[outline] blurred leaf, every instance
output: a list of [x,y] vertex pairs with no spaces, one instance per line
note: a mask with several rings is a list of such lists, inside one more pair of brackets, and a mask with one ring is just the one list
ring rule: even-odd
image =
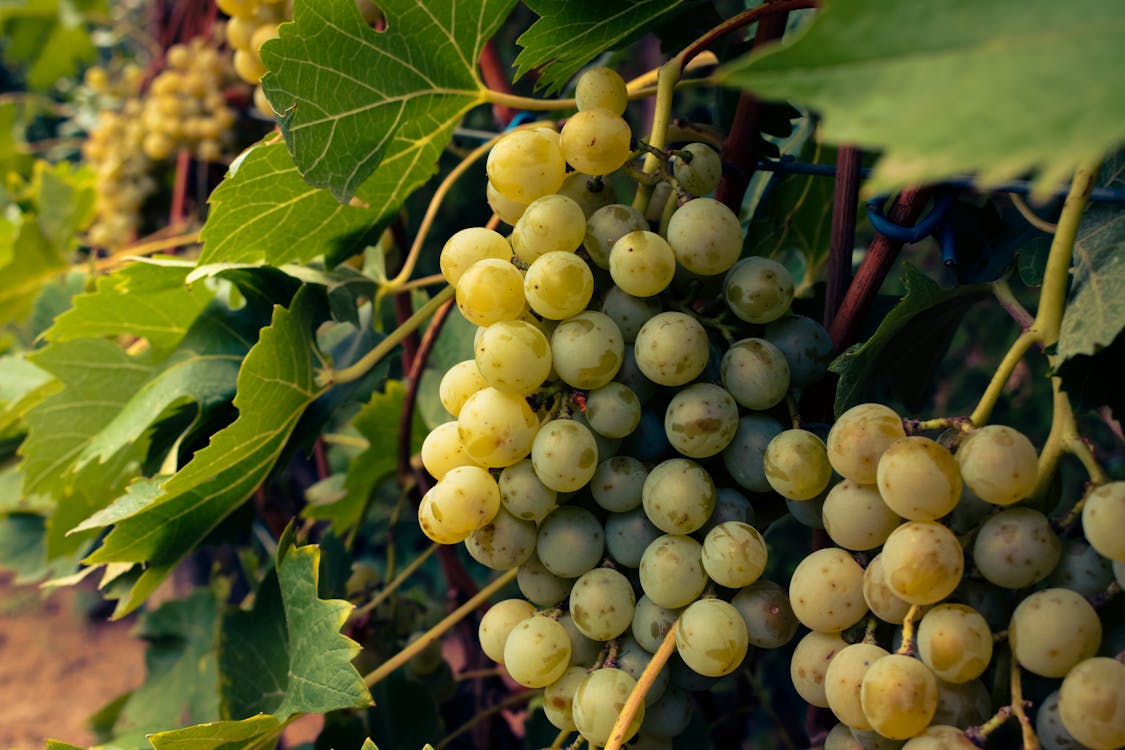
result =
[[374,745],[386,748],[420,748],[443,734],[441,717],[429,686],[400,669],[390,674],[372,689],[375,706],[367,711],[370,737]]
[[1073,356],[1061,363],[1056,372],[1061,377],[1063,390],[1067,392],[1076,411],[1090,411],[1102,406],[1108,406],[1119,421],[1125,419],[1125,391],[1121,388],[1120,363],[1125,361],[1125,334],[1119,333],[1109,345],[1101,348],[1093,355],[1080,354]]
[[1017,268],[1021,280],[1029,287],[1037,287],[1041,285],[1045,275],[1045,269],[1051,243],[1051,236],[1045,235],[1040,235],[1035,237],[1021,248],[1018,255]]
[[0,570],[13,571],[15,575],[15,583],[27,583],[41,578],[45,570],[46,554],[44,541],[45,533],[45,519],[40,515],[32,513],[10,513],[0,517]]
[[25,68],[27,83],[31,88],[44,90],[54,88],[60,79],[75,75],[82,64],[95,61],[96,51],[85,24],[84,14],[96,11],[101,14],[107,12],[104,0],[23,0],[0,4],[0,34],[4,36],[3,56],[6,64]]
[[218,721],[171,731],[164,731],[150,735],[148,739],[155,750],[239,750],[250,747],[255,747],[265,749],[274,747],[282,729],[277,719],[271,716],[255,716],[239,721]]

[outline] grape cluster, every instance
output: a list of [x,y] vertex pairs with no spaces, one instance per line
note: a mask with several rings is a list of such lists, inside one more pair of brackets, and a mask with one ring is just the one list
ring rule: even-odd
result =
[[275,115],[258,83],[266,71],[259,52],[262,44],[278,35],[278,25],[292,18],[292,9],[290,0],[218,0],[217,6],[230,17],[226,25],[226,39],[233,50],[232,63],[234,71],[240,79],[255,86],[253,98],[256,107],[265,118],[272,119]]
[[88,231],[87,240],[93,246],[114,247],[124,244],[134,236],[141,222],[141,207],[146,198],[154,192],[156,184],[150,174],[152,163],[142,148],[146,131],[141,119],[142,104],[138,98],[129,98],[120,112],[109,109],[99,110],[95,125],[82,145],[83,160],[96,173],[95,218]]
[[[633,207],[613,202],[610,188],[597,180],[631,159],[624,83],[615,72],[596,68],[578,81],[578,111],[558,132],[538,126],[515,130],[494,145],[487,162],[489,204],[512,228],[509,237],[483,226],[461,230],[448,239],[440,255],[441,272],[456,291],[457,308],[477,329],[473,357],[450,368],[440,382],[440,400],[453,418],[430,432],[421,449],[422,463],[438,481],[422,498],[417,517],[424,532],[439,544],[463,543],[473,558],[493,570],[517,569],[521,598],[502,601],[489,608],[480,625],[480,645],[521,685],[544,689],[546,715],[559,729],[577,730],[593,745],[603,745],[636,680],[677,619],[674,662],[660,674],[630,730],[662,744],[685,728],[693,707],[688,691],[702,689],[741,666],[750,646],[777,648],[792,639],[798,626],[783,587],[762,577],[769,555],[745,493],[767,490],[765,444],[783,428],[767,411],[823,374],[832,347],[822,326],[789,313],[794,281],[783,266],[763,258],[740,259],[743,242],[740,224],[729,208],[707,196],[687,200],[673,212],[661,234]],[[692,310],[664,309],[679,296],[670,288],[677,276],[710,277],[723,288],[724,309],[756,334],[720,348]],[[678,180],[700,192],[711,191],[718,179],[717,154],[697,143],[694,179]]]

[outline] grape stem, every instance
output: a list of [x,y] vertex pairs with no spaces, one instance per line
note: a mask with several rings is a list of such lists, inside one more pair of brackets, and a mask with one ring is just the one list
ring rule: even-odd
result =
[[656,652],[655,652],[634,686],[614,724],[604,750],[620,750],[625,741],[628,728],[643,705],[645,697],[655,681],[659,672],[666,664],[676,647],[676,635],[679,624],[678,617],[668,631]]
[[[93,269],[98,272],[109,269],[135,258],[148,256],[162,251],[196,243],[201,239],[199,230],[152,240],[132,245],[117,251],[105,258],[93,262]],[[88,270],[89,263],[81,263],[74,267],[79,270]]]
[[1015,296],[1006,278],[1002,277],[992,283],[993,296],[1019,326],[1021,330],[1027,330],[1034,324],[1034,318],[1023,306]]
[[682,50],[674,59],[678,61],[682,69],[696,56],[705,50],[716,41],[724,36],[758,21],[761,18],[778,14],[785,14],[794,11],[816,8],[820,4],[814,0],[778,0],[774,2],[769,2],[738,13],[709,30]]
[[1040,743],[1026,712],[1022,692],[1022,684],[1020,668],[1018,661],[1013,653],[1010,664],[1010,680],[1011,708],[1021,727],[1023,750],[1040,750]]
[[[654,115],[651,133],[647,143],[648,147],[658,152],[662,152],[666,146],[668,130],[670,124],[674,91],[682,73],[682,66],[676,57],[659,68]],[[644,213],[650,200],[653,187],[641,181],[638,186],[632,205],[635,209]],[[656,174],[664,160],[650,151],[645,156],[642,170],[645,175]]]
[[902,624],[902,639],[899,648],[896,650],[896,654],[906,655],[911,656],[915,656],[915,634],[917,623],[922,612],[921,606],[917,604],[912,604],[905,617]]
[[409,564],[374,597],[367,603],[353,610],[350,619],[356,619],[365,615],[372,611],[403,584],[441,545],[433,543]]

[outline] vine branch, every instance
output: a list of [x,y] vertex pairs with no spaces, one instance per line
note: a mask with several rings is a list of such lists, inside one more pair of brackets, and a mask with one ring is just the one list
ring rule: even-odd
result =
[[666,664],[676,647],[676,635],[679,624],[679,618],[672,625],[640,676],[612,728],[608,741],[603,750],[620,750],[626,739],[627,729],[643,705],[646,696],[654,683],[659,672]]

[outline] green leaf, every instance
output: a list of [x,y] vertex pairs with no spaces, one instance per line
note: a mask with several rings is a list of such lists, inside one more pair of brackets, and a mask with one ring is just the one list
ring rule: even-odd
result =
[[45,535],[45,519],[39,515],[27,513],[13,513],[0,517],[0,570],[15,571],[15,583],[25,583],[37,580],[44,575],[46,558],[44,539]]
[[541,69],[535,86],[548,94],[558,92],[574,74],[598,55],[651,28],[652,24],[680,4],[681,0],[528,0],[525,4],[541,17],[516,40],[522,48],[515,61],[517,79],[533,69]]
[[924,0],[830,0],[814,22],[776,48],[752,54],[721,69],[720,82],[746,89],[765,99],[785,99],[808,106],[822,114],[821,137],[830,142],[884,150],[866,187],[868,195],[973,171],[986,186],[1035,170],[1040,190],[1057,189],[1080,162],[1099,157],[1125,141],[1125,100],[1120,95],[1120,77],[1112,73],[1125,67],[1125,4],[1083,0],[1062,4],[1049,0],[957,0],[943,4],[939,14]]
[[262,57],[269,71],[261,83],[274,109],[283,113],[280,126],[299,169],[310,185],[329,188],[342,202],[355,194],[365,203],[386,213],[435,172],[437,160],[465,111],[485,101],[485,90],[475,71],[481,47],[505,19],[515,0],[385,0],[378,4],[386,19],[388,29],[378,33],[364,22],[353,0],[296,0],[293,23],[281,26],[279,38],[263,44]]
[[[162,493],[149,506],[118,522],[100,547],[87,560],[90,564],[119,562],[156,563],[169,567],[198,545],[219,522],[243,503],[264,479],[276,461],[301,415],[321,391],[315,384],[316,355],[312,337],[317,311],[324,301],[314,287],[305,287],[295,296],[289,309],[275,308],[272,325],[262,331],[259,340],[246,357],[239,373],[234,406],[240,411],[237,421],[214,435],[209,445],[195,454],[193,460],[164,484]],[[119,615],[140,603],[132,596]],[[150,575],[145,584],[151,585],[166,572]]]
[[421,748],[427,741],[443,734],[441,714],[435,699],[433,686],[422,680],[411,677],[406,670],[397,670],[374,687],[373,692],[376,705],[367,714],[370,736],[374,742],[388,748]]
[[150,735],[148,739],[155,750],[241,750],[248,747],[254,747],[263,750],[274,747],[276,743],[269,740],[280,735],[282,728],[277,719],[271,716],[255,716],[239,721],[221,721],[192,726],[177,730],[160,732]]
[[100,0],[24,0],[20,2],[0,4],[0,32],[5,37],[4,59],[7,64],[26,68],[26,78],[30,87],[43,90],[55,88],[61,78],[75,75],[82,64],[96,60],[96,50],[86,27],[83,14],[93,11],[106,12],[105,3]]
[[55,389],[54,380],[49,373],[31,364],[22,353],[0,356],[0,441],[22,434],[25,430],[22,421],[23,415]]
[[837,416],[855,404],[871,400],[884,400],[890,393],[909,403],[916,403],[927,394],[934,370],[947,350],[963,315],[970,306],[991,296],[989,284],[977,284],[945,289],[908,263],[904,268],[906,293],[899,302],[882,320],[877,329],[867,341],[850,347],[831,364],[830,369],[839,374],[834,409]]

